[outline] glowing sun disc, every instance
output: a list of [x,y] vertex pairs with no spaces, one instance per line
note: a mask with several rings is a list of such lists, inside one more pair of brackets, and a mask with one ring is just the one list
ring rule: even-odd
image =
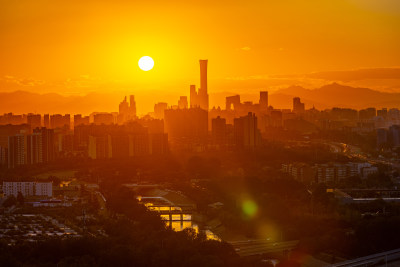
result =
[[152,69],[154,65],[154,61],[151,57],[147,56],[144,56],[140,58],[138,64],[140,69],[144,71],[148,71]]

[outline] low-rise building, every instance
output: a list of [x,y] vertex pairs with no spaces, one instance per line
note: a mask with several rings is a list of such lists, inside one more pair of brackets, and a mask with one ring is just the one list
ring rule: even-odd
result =
[[21,182],[7,181],[3,181],[3,189],[4,197],[8,197],[12,195],[17,196],[20,191],[24,197],[31,196],[41,196],[52,197],[53,193],[52,192],[52,182]]

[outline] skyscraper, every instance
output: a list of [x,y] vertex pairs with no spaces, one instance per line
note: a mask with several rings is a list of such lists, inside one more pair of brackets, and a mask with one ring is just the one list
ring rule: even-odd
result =
[[55,156],[55,144],[54,129],[38,128],[33,130],[33,134],[37,134],[39,136],[40,140],[42,159],[43,162],[49,162],[54,160]]
[[134,95],[130,95],[130,117],[131,115],[132,119],[135,119],[136,117],[136,104],[135,100]]
[[70,114],[65,114],[64,116],[60,114],[54,114],[50,116],[50,126],[52,129],[61,128],[65,128],[70,129],[70,122],[71,122],[70,118]]
[[27,125],[28,123],[31,127],[31,129],[34,129],[38,127],[41,127],[41,115],[39,114],[35,114],[29,113],[27,116]]
[[82,116],[81,114],[77,114],[75,115],[74,116],[74,127],[81,125],[88,125],[89,123],[89,116]]
[[218,118],[213,118],[212,121],[212,139],[214,144],[219,145],[224,145],[227,143],[226,132],[226,119],[219,116],[216,117]]
[[134,95],[130,95],[130,103],[128,104],[126,95],[124,99],[119,105],[119,108],[118,123],[122,124],[130,120],[136,119],[136,105],[134,97]]
[[44,114],[43,121],[43,123],[44,127],[49,128],[50,128],[50,118],[49,114]]
[[190,85],[190,106],[191,108],[198,107],[200,106],[199,101],[198,94],[196,90],[196,86],[194,85]]
[[164,117],[164,109],[165,111],[168,107],[168,104],[164,102],[160,102],[154,105],[154,117],[157,119],[163,119]]
[[40,133],[34,133],[32,134],[27,136],[27,164],[32,164],[43,163],[43,152],[42,137]]
[[260,98],[259,100],[260,110],[266,110],[268,107],[268,91],[260,91]]
[[293,112],[296,113],[301,113],[305,111],[305,104],[301,102],[299,97],[294,97],[293,100]]
[[200,108],[208,111],[209,109],[209,98],[207,84],[207,68],[208,60],[200,60],[200,87],[197,93],[195,86],[196,85],[190,85],[190,106],[193,107],[200,107]]
[[9,168],[13,168],[20,165],[25,165],[27,162],[27,140],[26,135],[22,134],[16,134],[18,135],[10,136],[8,138],[8,166]]
[[260,139],[261,139],[259,131],[257,127],[257,118],[254,113],[249,112],[247,116],[240,117],[234,119],[234,128],[235,142],[238,149],[253,149],[260,144]]
[[188,108],[188,104],[187,97],[185,96],[180,96],[180,98],[178,102],[178,105],[179,109],[184,109]]
[[125,114],[129,113],[129,105],[127,101],[127,97],[125,96],[123,101],[119,104],[119,113],[121,114]]

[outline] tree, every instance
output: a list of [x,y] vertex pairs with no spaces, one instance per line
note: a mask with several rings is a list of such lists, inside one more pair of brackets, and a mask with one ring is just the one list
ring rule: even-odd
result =
[[9,196],[3,203],[3,206],[7,208],[13,206],[17,203],[17,200],[14,195]]
[[17,200],[18,204],[23,205],[25,200],[23,194],[20,192],[18,192],[16,200]]

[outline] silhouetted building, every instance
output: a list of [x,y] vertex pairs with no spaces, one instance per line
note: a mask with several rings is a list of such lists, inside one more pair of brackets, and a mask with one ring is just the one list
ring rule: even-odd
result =
[[163,119],[164,117],[164,109],[165,111],[168,107],[168,104],[163,102],[160,102],[154,105],[154,117],[157,119]]
[[393,147],[399,147],[400,145],[400,126],[398,125],[393,125],[389,127],[388,132],[388,138],[390,142],[390,146]]
[[260,137],[261,139],[260,133],[257,127],[257,118],[254,113],[249,112],[249,115],[234,119],[234,126],[235,142],[237,149],[253,149],[260,145]]
[[136,114],[136,104],[135,100],[134,95],[130,95],[130,114],[131,118],[129,119],[135,119],[137,115]]
[[233,110],[231,109],[237,110],[240,105],[240,95],[234,95],[236,96],[232,96],[226,97],[226,110]]
[[14,168],[21,165],[25,165],[27,162],[27,139],[26,135],[22,134],[16,134],[18,135],[10,136],[8,138],[8,167],[10,168]]
[[178,108],[180,109],[184,109],[188,108],[188,104],[187,97],[185,96],[180,96],[180,98],[178,102]]
[[271,121],[270,119],[269,125],[270,127],[279,128],[283,126],[283,118],[282,111],[278,110],[272,110],[271,113],[271,117],[270,115]]
[[119,107],[118,122],[120,124],[122,124],[127,121],[136,119],[136,101],[135,103],[134,95],[130,95],[130,103],[128,104],[126,95],[124,99],[119,105]]
[[8,125],[6,124],[16,125],[23,124],[27,122],[26,116],[24,115],[16,115],[12,113],[8,113],[1,116],[0,117],[0,125]]
[[260,91],[260,95],[259,104],[260,111],[266,111],[268,108],[268,91]]
[[50,118],[49,114],[44,114],[43,119],[43,123],[44,127],[49,128],[50,128]]
[[358,118],[358,111],[354,109],[345,108],[341,108],[334,107],[331,111],[331,118],[335,120],[343,120],[356,121]]
[[188,109],[179,109],[175,110],[171,109],[165,110],[164,115],[164,127],[165,131],[168,135],[169,140],[176,139],[184,139],[191,142],[198,142],[205,143],[207,138],[208,130],[208,113],[206,110],[198,108],[192,108]]
[[374,108],[369,108],[361,110],[359,112],[359,120],[363,121],[372,119],[373,118],[376,116],[376,109]]
[[100,125],[105,124],[105,125],[114,124],[114,118],[113,114],[109,113],[98,113],[93,116],[94,120],[94,124]]
[[89,136],[88,155],[90,158],[95,159],[100,159],[111,158],[111,153],[112,153],[110,136],[108,135],[103,135],[101,136]]
[[129,105],[127,101],[127,97],[125,96],[123,101],[119,104],[119,109],[118,122],[119,124],[123,124],[128,118],[130,112]]
[[305,104],[301,102],[299,97],[295,97],[294,99],[293,97],[293,112],[296,113],[303,113],[305,110]]
[[[146,128],[149,134],[158,133],[164,133],[164,120],[160,119],[144,118],[142,118],[137,120],[137,123],[142,126]],[[126,126],[129,128],[130,128],[131,124],[130,124]]]
[[33,130],[33,134],[27,136],[27,164],[47,163],[54,160],[55,156],[55,149],[54,130],[44,128],[37,128]]
[[384,108],[380,110],[377,110],[377,116],[380,116],[385,119],[387,118],[388,112],[387,108]]
[[59,114],[55,114],[50,116],[50,128],[54,129],[59,128],[65,128],[70,129],[70,122],[71,124],[70,114],[65,114],[64,116]]
[[58,146],[57,148],[58,156],[62,156],[61,155],[65,156],[70,152],[74,151],[74,135],[70,133],[62,133],[64,134],[59,134],[57,135],[58,139],[58,143],[57,141]]
[[151,127],[146,127],[140,124],[141,120],[136,120],[123,125],[98,125],[78,126],[75,130],[75,138],[74,142],[77,142],[77,147],[87,149],[89,157],[93,159],[110,158],[124,158],[154,154],[162,154],[168,152],[168,142],[167,135],[160,131],[160,124],[162,127],[162,120],[146,120]]
[[212,119],[212,136],[213,144],[220,145],[225,145],[227,142],[227,134],[226,123],[226,119],[222,118],[219,116],[216,118]]
[[41,115],[39,114],[33,114],[29,113],[27,116],[27,124],[31,126],[31,129],[34,129],[38,127],[41,127]]
[[207,66],[208,60],[200,60],[200,87],[197,93],[195,86],[196,85],[190,85],[190,107],[195,108],[193,107],[198,107],[205,110],[209,111],[209,98],[207,84]]
[[43,148],[41,135],[38,133],[34,133],[32,134],[27,136],[27,164],[34,164],[43,163]]
[[90,123],[89,116],[82,116],[81,114],[77,114],[75,115],[74,116],[74,128],[79,125],[88,125]]
[[109,146],[111,151],[110,152],[109,157],[116,158],[127,158],[130,156],[129,153],[129,136],[125,133],[120,133],[122,134],[110,135],[109,136],[109,142],[110,142]]
[[119,104],[119,114],[128,114],[129,112],[129,103],[127,101],[127,97],[125,96],[123,101]]
[[0,146],[4,148],[8,148],[8,137],[11,136],[18,134],[29,134],[31,130],[30,126],[27,124],[23,124],[19,125],[0,125]]

